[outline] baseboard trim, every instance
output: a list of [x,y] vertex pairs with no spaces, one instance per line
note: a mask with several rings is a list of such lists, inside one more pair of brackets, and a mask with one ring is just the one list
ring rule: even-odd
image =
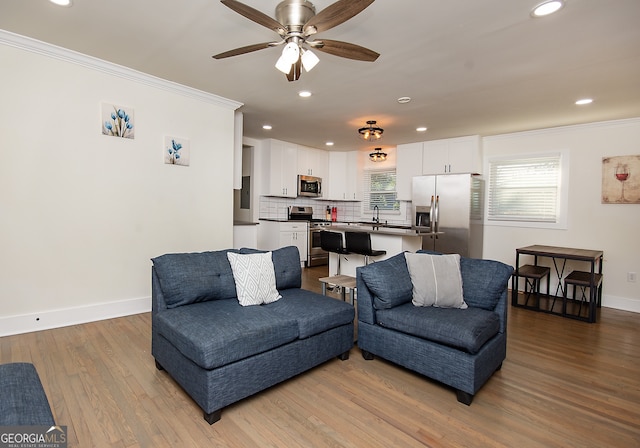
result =
[[151,297],[138,298],[71,308],[54,310],[44,312],[13,316],[0,317],[0,337],[68,326],[103,320],[137,314],[151,311]]
[[640,300],[636,300],[623,297],[619,297],[608,295],[603,295],[602,302],[602,306],[619,310],[640,313]]

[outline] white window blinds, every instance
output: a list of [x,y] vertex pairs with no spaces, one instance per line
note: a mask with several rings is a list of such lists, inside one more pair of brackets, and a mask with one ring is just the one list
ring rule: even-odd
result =
[[490,174],[488,216],[488,221],[514,221],[554,223],[558,222],[561,173],[561,154],[555,154],[546,156],[526,158],[495,160],[490,161]]
[[369,170],[365,171],[363,176],[364,184],[363,212],[367,213],[373,210],[376,205],[380,211],[399,211],[399,202],[396,198],[396,169],[384,169],[382,170]]

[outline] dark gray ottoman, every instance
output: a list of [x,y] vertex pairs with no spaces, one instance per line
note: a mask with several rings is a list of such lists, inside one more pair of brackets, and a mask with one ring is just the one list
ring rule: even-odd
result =
[[48,401],[37,372],[32,363],[11,363],[0,365],[0,426],[29,425],[55,425],[54,419]]

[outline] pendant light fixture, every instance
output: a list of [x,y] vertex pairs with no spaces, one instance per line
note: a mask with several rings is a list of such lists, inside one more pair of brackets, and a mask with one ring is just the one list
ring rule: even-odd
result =
[[361,134],[364,139],[368,141],[375,141],[381,139],[384,130],[375,124],[378,123],[374,120],[370,120],[366,122],[368,126],[358,129],[359,134]]
[[370,153],[369,156],[371,161],[376,162],[381,162],[386,160],[387,158],[387,153],[383,152],[382,153],[382,148],[375,148],[374,152]]

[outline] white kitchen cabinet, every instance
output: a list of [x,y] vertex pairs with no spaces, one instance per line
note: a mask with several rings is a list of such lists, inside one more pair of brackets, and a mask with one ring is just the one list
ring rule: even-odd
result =
[[295,198],[297,195],[297,145],[272,139],[265,142],[264,147],[265,154],[269,153],[266,159],[267,163],[265,167],[264,177],[268,180],[267,184],[266,195],[271,196],[290,197]]
[[329,153],[329,175],[328,186],[324,188],[326,193],[328,187],[328,197],[325,199],[341,201],[353,201],[360,200],[358,189],[358,155],[357,151],[343,152],[333,151]]
[[290,246],[295,246],[299,249],[301,263],[306,262],[308,250],[308,225],[307,221],[302,223],[281,223],[279,239],[280,243],[280,247]]
[[297,161],[297,174],[306,175],[324,178],[328,175],[328,164],[329,156],[328,151],[319,149],[302,146],[298,146]]
[[423,160],[424,142],[398,145],[396,151],[396,191],[398,200],[408,201],[412,201],[412,178],[423,174],[422,170]]
[[275,250],[282,247],[289,246],[295,246],[299,249],[301,263],[306,262],[308,251],[308,223],[305,221],[294,222],[266,221],[261,221],[260,225],[262,233],[258,247],[260,250]]
[[423,147],[422,170],[422,174],[467,173],[481,173],[482,169],[482,152],[480,135],[438,140],[424,142]]

